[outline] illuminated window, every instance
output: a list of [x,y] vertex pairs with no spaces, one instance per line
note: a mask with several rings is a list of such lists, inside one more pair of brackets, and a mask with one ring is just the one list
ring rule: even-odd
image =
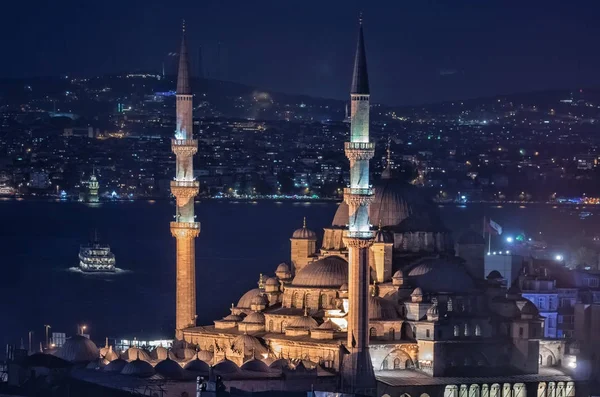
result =
[[477,336],[481,336],[481,329],[480,325],[476,325],[475,328],[475,335]]
[[454,328],[454,336],[456,337],[460,336],[460,327],[457,325],[455,325]]

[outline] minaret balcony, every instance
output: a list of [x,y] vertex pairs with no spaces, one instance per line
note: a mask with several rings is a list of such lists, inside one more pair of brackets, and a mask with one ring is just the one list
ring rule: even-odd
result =
[[199,192],[199,181],[179,181],[175,180],[170,182],[171,192],[176,198],[178,208],[179,207],[185,206],[193,197],[197,196]]
[[173,237],[180,238],[194,238],[198,236],[200,232],[200,222],[170,222],[170,229]]
[[369,160],[374,157],[374,152],[375,144],[370,142],[345,142],[345,153],[347,158],[352,161],[359,160]]
[[342,238],[344,243],[348,247],[361,248],[367,248],[371,246],[373,242],[374,235],[374,231],[355,231],[347,230],[343,232]]
[[344,188],[344,199],[346,203],[350,206],[360,206],[369,205],[373,199],[373,188]]
[[198,149],[198,141],[195,139],[172,139],[171,147],[173,152],[177,156],[192,156],[197,153]]

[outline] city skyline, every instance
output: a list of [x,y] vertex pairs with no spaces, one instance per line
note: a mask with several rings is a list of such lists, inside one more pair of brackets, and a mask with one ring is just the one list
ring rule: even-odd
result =
[[[8,78],[66,74],[83,75],[121,72],[142,69],[159,71],[170,53],[177,52],[177,36],[173,34],[183,17],[188,20],[190,40],[194,42],[193,58],[195,62],[200,45],[204,48],[204,57],[212,75],[274,91],[343,99],[351,71],[346,67],[350,61],[351,47],[344,38],[352,32],[352,22],[360,11],[364,11],[366,25],[372,30],[369,44],[373,53],[371,68],[373,83],[383,87],[373,100],[378,103],[409,105],[556,88],[595,87],[600,81],[596,75],[600,60],[591,49],[599,31],[591,19],[600,7],[590,2],[558,8],[559,2],[529,2],[525,5],[488,2],[486,7],[473,7],[463,0],[450,4],[388,5],[384,8],[353,2],[342,8],[335,4],[303,3],[302,8],[295,4],[255,4],[207,2],[201,5],[187,1],[174,10],[156,1],[146,2],[140,13],[136,1],[121,5],[115,14],[110,6],[79,5],[67,0],[56,6],[38,5],[40,12],[32,15],[27,24],[8,21],[0,29],[0,35],[19,38],[6,41],[4,51],[12,61],[0,64],[0,78]],[[220,53],[218,71],[214,71],[214,51]],[[9,7],[18,13],[24,5],[14,4]],[[46,34],[58,22],[63,28]]]

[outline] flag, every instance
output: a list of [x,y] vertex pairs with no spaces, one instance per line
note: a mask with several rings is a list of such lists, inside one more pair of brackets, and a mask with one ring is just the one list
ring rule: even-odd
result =
[[489,220],[488,227],[488,231],[489,233],[493,233],[501,236],[503,228],[497,223],[490,219]]

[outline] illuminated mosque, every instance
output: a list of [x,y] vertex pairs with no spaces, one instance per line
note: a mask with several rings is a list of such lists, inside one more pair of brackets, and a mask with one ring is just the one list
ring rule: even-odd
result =
[[543,355],[566,356],[565,344],[541,341],[543,319],[534,305],[514,286],[507,290],[501,273],[484,274],[485,243],[481,235],[470,231],[454,240],[441,220],[437,207],[416,187],[396,177],[389,164],[378,181],[370,182],[369,161],[374,155],[374,145],[369,138],[369,105],[370,93],[362,21],[360,22],[351,89],[350,140],[343,149],[350,162],[350,183],[330,225],[320,237],[306,222],[290,236],[290,261],[273,267],[272,275],[257,275],[257,287],[244,293],[226,316],[204,326],[196,326],[195,255],[194,240],[201,232],[194,215],[194,197],[198,192],[198,182],[193,179],[192,159],[198,147],[192,136],[192,96],[185,36],[182,43],[177,90],[177,131],[171,145],[177,159],[177,175],[171,186],[177,201],[176,220],[169,225],[177,243],[176,341],[171,351],[161,347],[149,352],[135,346],[120,354],[107,344],[102,350],[81,335],[72,338],[55,354],[71,362],[90,362],[90,368],[104,367],[99,372],[78,372],[79,378],[98,383],[126,384],[127,375],[150,382],[158,376],[166,383],[167,390],[195,390],[195,376],[220,377],[228,390],[305,392],[309,390],[337,391],[370,396],[521,397],[575,397],[575,382],[559,368],[542,368]]

